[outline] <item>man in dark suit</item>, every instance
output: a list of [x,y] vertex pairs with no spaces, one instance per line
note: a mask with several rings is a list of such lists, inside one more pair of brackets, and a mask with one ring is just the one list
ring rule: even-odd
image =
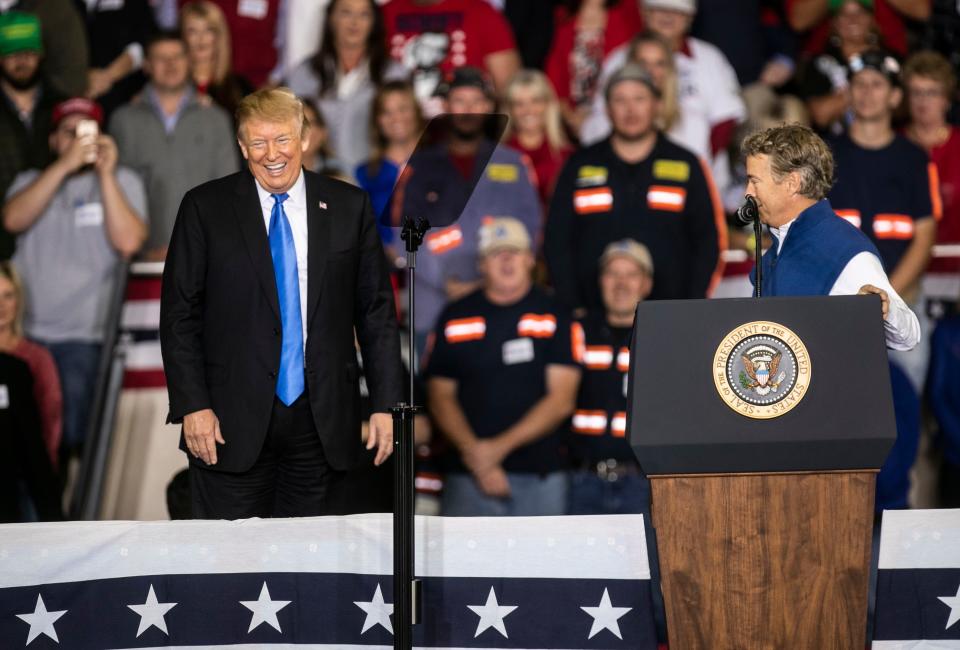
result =
[[358,377],[354,332],[362,353],[372,405],[367,449],[378,448],[374,463],[380,465],[392,451],[392,422],[386,410],[401,398],[402,374],[393,298],[383,254],[368,197],[361,189],[303,170],[300,161],[310,133],[304,131],[302,104],[288,89],[264,89],[246,97],[237,109],[238,140],[249,169],[199,186],[186,193],[174,227],[163,277],[160,336],[170,402],[169,422],[184,424],[180,448],[189,453],[193,516],[200,518],[227,518],[322,515],[331,486],[354,463],[361,448]]

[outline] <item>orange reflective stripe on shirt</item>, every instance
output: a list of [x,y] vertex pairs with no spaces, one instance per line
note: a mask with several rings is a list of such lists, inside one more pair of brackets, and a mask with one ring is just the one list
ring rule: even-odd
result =
[[648,206],[652,209],[679,212],[683,211],[686,199],[686,189],[681,187],[656,185],[652,185],[648,188],[647,195]]
[[602,435],[606,432],[607,422],[607,416],[605,411],[601,410],[576,410],[572,418],[572,428],[574,432],[587,435]]
[[874,216],[873,223],[873,227],[874,235],[879,239],[887,239],[908,240],[913,238],[914,234],[914,221],[910,216],[901,214],[879,213]]
[[861,228],[862,220],[860,211],[855,209],[837,209],[835,212],[837,216],[847,221],[859,229]]
[[938,221],[942,219],[943,213],[943,209],[938,169],[935,163],[929,161],[928,166],[928,171],[929,189],[932,207],[932,216]]
[[614,437],[623,438],[626,434],[626,412],[616,412],[611,420],[611,432]]
[[450,343],[458,343],[466,341],[483,339],[485,334],[485,319],[482,317],[473,317],[469,318],[455,319],[447,322],[444,329],[445,339]]
[[587,345],[584,350],[583,357],[583,365],[590,369],[601,370],[609,368],[613,362],[614,357],[613,348],[610,346],[593,346]]
[[551,338],[556,331],[556,317],[551,314],[538,314],[528,313],[522,315],[518,323],[518,335],[522,337],[543,338]]

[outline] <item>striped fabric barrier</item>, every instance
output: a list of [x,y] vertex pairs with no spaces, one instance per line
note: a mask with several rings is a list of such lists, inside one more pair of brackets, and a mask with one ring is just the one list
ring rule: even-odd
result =
[[[391,648],[393,643],[392,520],[389,514],[343,517],[225,521],[150,522],[81,522],[0,526],[0,647],[81,649],[126,648],[330,648]],[[643,517],[633,515],[597,517],[469,518],[418,517],[416,521],[416,575],[423,579],[423,623],[415,627],[415,647],[547,649],[600,648],[640,650],[656,648]]]
[[960,650],[960,510],[884,511],[879,555],[873,650]]

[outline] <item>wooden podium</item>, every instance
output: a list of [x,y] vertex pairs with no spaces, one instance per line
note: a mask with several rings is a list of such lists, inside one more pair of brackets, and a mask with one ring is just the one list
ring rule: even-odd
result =
[[670,649],[864,648],[873,514],[875,476],[896,436],[879,300],[874,297],[815,297],[641,303],[638,309],[631,358],[628,422],[632,446],[652,485],[652,524],[655,528]]

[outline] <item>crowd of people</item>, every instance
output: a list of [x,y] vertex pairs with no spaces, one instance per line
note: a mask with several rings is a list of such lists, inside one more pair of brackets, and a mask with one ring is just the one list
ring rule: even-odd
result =
[[182,198],[190,188],[242,169],[235,110],[253,89],[281,84],[296,93],[305,108],[303,167],[360,187],[368,193],[402,313],[403,249],[396,226],[401,209],[443,212],[427,178],[403,172],[430,117],[505,112],[510,120],[501,134],[464,118],[455,127],[436,167],[471,196],[455,219],[439,219],[426,236],[418,265],[417,322],[403,322],[415,343],[419,386],[430,416],[421,423],[433,473],[443,477],[442,515],[637,513],[647,509],[647,483],[626,439],[626,377],[634,310],[641,300],[708,298],[722,277],[724,249],[752,250],[751,235],[727,219],[742,200],[748,180],[739,143],[765,125],[807,123],[828,140],[837,167],[828,197],[837,214],[862,230],[874,242],[891,285],[918,315],[923,341],[915,350],[890,352],[899,439],[878,481],[877,509],[905,506],[924,421],[941,456],[939,505],[960,507],[960,317],[949,299],[932,311],[921,285],[926,273],[960,275],[960,253],[933,257],[935,244],[960,244],[960,130],[955,126],[960,12],[955,5],[924,0],[328,0],[316,20],[297,21],[298,0],[118,0],[107,2],[0,0],[0,187],[5,195],[0,233],[0,355],[10,387],[0,386],[0,413],[32,439],[19,445],[25,460],[5,472],[0,522],[46,518],[59,509],[48,485],[82,449],[87,428],[121,261],[164,261]]

